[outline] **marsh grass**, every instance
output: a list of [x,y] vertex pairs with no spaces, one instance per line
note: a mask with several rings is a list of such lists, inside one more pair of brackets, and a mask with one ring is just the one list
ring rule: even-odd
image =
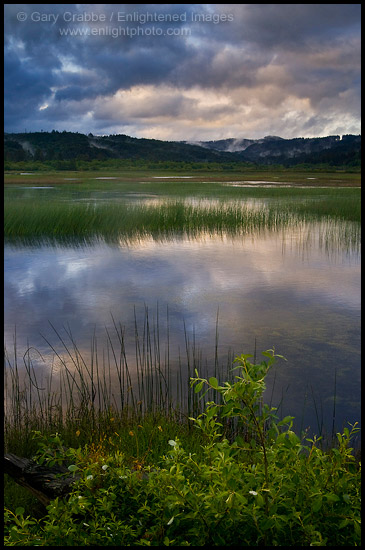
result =
[[254,208],[243,200],[216,200],[209,205],[209,201],[197,198],[194,202],[182,199],[164,198],[150,203],[146,201],[97,201],[90,198],[84,202],[76,202],[69,200],[37,200],[33,198],[7,198],[5,202],[4,215],[4,235],[7,242],[33,243],[37,241],[59,242],[63,243],[90,242],[96,239],[102,239],[110,243],[149,236],[159,240],[182,234],[192,239],[202,233],[239,235],[259,233],[264,230],[275,231],[288,227],[297,227],[300,223],[331,219],[346,222],[351,222],[350,235],[344,235],[345,240],[349,238],[355,241],[359,239],[360,203],[354,196],[342,197],[336,194],[333,196],[304,198],[281,199],[257,203]]
[[271,210],[252,211],[246,207],[224,205],[212,208],[201,208],[185,204],[181,201],[167,202],[159,205],[131,204],[124,203],[114,204],[47,203],[31,201],[19,201],[5,205],[5,237],[76,237],[80,238],[100,236],[110,240],[119,239],[121,235],[133,237],[139,235],[162,235],[177,232],[192,234],[203,231],[240,230],[248,231],[262,227],[271,227],[290,222],[287,215],[283,215],[281,221]]
[[[204,437],[197,433],[189,420],[192,414],[199,415],[204,409],[206,399],[200,399],[190,387],[189,381],[196,368],[207,376],[220,375],[228,379],[232,378],[233,353],[227,352],[226,362],[218,357],[218,316],[213,358],[204,360],[194,334],[189,335],[184,323],[184,342],[177,354],[171,350],[168,308],[166,312],[166,325],[162,326],[159,312],[151,316],[146,306],[143,316],[134,311],[134,332],[132,342],[123,325],[112,317],[112,329],[105,328],[105,337],[103,341],[94,334],[90,338],[90,353],[81,352],[68,326],[61,332],[51,325],[54,338],[43,338],[50,354],[28,345],[21,353],[15,330],[12,347],[4,349],[5,367],[4,383],[5,395],[4,432],[4,451],[30,458],[38,451],[34,431],[47,435],[60,433],[67,447],[88,446],[90,452],[99,457],[116,449],[124,454],[132,468],[155,463],[166,449],[166,441],[178,437],[199,454]],[[20,505],[33,515],[40,518],[44,511],[35,498],[5,475],[5,505],[13,511]]]
[[43,338],[51,353],[45,359],[40,351],[28,345],[26,351],[20,357],[15,332],[12,350],[5,348],[5,408],[4,427],[5,450],[26,457],[34,445],[31,440],[31,430],[40,430],[46,433],[60,431],[68,433],[67,441],[74,444],[77,430],[82,433],[84,443],[90,443],[113,431],[123,431],[148,419],[158,419],[165,424],[184,425],[191,414],[200,414],[204,407],[204,400],[199,399],[189,388],[189,381],[196,368],[207,376],[218,375],[230,378],[233,355],[229,350],[225,361],[218,357],[218,327],[213,359],[204,361],[194,334],[189,336],[184,325],[184,348],[178,351],[178,359],[172,357],[169,338],[168,313],[166,331],[162,330],[158,316],[151,319],[147,307],[142,321],[134,319],[134,354],[125,336],[125,328],[112,318],[113,330],[107,329],[102,348],[95,334],[91,338],[89,356],[80,351],[70,329],[65,326],[66,337],[51,324],[56,340],[56,344],[49,338]]
[[[117,433],[126,435],[140,425],[170,426],[169,431],[179,427],[185,436],[190,432],[189,418],[201,414],[211,396],[209,392],[201,398],[190,388],[189,381],[196,371],[207,379],[211,376],[233,382],[235,373],[233,367],[234,351],[230,349],[222,354],[219,347],[219,312],[217,312],[215,339],[209,356],[203,354],[194,332],[189,334],[184,322],[183,331],[183,345],[177,351],[171,349],[168,307],[163,327],[158,309],[152,318],[146,306],[143,317],[134,312],[134,333],[131,342],[131,331],[127,336],[125,327],[112,317],[112,329],[105,327],[105,339],[91,335],[89,353],[80,350],[69,327],[64,327],[62,333],[50,323],[54,338],[43,336],[46,350],[41,352],[28,344],[20,354],[15,331],[12,349],[5,347],[5,398],[4,435],[5,451],[29,457],[35,448],[31,431],[37,430],[47,433],[61,432],[68,445],[76,445],[78,441],[88,445]],[[311,387],[311,399],[316,413],[318,434],[331,440],[323,425],[323,404]],[[271,389],[270,406],[276,406],[279,416],[288,388],[283,391],[278,403],[273,403],[276,370]],[[225,434],[228,439],[233,439],[236,434],[237,425],[223,421]],[[336,411],[336,383],[335,379],[332,433],[334,430]],[[145,452],[148,446],[145,440],[141,447]],[[127,448],[130,456],[134,456],[130,444]],[[253,353],[256,357],[256,340]]]

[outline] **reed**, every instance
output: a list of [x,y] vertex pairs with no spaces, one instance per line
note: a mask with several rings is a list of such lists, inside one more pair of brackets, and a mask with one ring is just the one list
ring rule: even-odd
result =
[[[188,418],[200,416],[210,398],[209,392],[202,400],[192,390],[189,383],[196,370],[207,379],[212,376],[220,380],[232,381],[234,377],[233,365],[234,351],[230,349],[224,356],[219,351],[219,309],[216,318],[215,340],[212,344],[210,357],[204,357],[194,330],[190,334],[183,321],[182,345],[170,342],[169,312],[168,305],[163,323],[158,306],[153,317],[146,305],[142,314],[134,309],[133,334],[126,334],[126,328],[111,315],[111,328],[105,327],[105,336],[103,340],[93,332],[90,341],[90,351],[80,350],[69,326],[63,327],[64,335],[50,322],[55,339],[43,336],[46,347],[42,352],[27,343],[26,350],[20,353],[15,329],[12,348],[5,347],[5,393],[4,438],[6,451],[27,455],[32,448],[31,431],[38,430],[48,433],[58,431],[69,434],[70,443],[75,444],[75,432],[82,431],[84,435],[84,443],[90,443],[109,431],[111,417],[118,432],[147,418],[163,417],[165,422],[188,426]],[[317,423],[317,435],[322,436],[325,444],[334,437],[336,414],[336,376],[335,372],[331,434],[324,429],[323,402],[315,396],[314,388],[309,386]],[[275,405],[279,415],[289,386],[283,391],[278,403],[272,403],[277,375],[275,371],[271,389],[270,406]],[[232,438],[237,427],[228,423],[225,427],[227,437]],[[303,432],[303,420],[307,397],[305,393],[299,432]],[[256,339],[253,346],[254,358],[256,355]]]
[[352,198],[343,201],[333,197],[331,200],[279,201],[259,204],[253,208],[243,201],[211,201],[197,200],[194,204],[188,201],[171,199],[160,200],[153,204],[142,202],[132,203],[124,202],[104,203],[61,201],[37,201],[33,199],[6,200],[4,211],[4,237],[9,242],[18,242],[31,244],[42,241],[78,245],[100,239],[110,243],[139,239],[150,236],[156,239],[164,239],[182,235],[193,239],[203,233],[236,235],[257,234],[266,230],[278,230],[320,220],[329,221],[333,224],[350,225],[344,233],[342,225],[338,232],[344,241],[360,241],[360,203]]
[[184,324],[184,348],[178,350],[178,357],[172,356],[170,338],[168,308],[166,314],[166,326],[162,328],[159,311],[152,319],[146,306],[142,320],[134,310],[134,342],[127,341],[125,328],[112,317],[112,329],[106,328],[102,349],[96,334],[92,335],[89,354],[81,353],[69,327],[63,327],[66,337],[50,323],[56,340],[43,336],[45,343],[49,350],[47,362],[40,351],[28,345],[21,362],[15,332],[12,350],[5,348],[5,450],[13,452],[28,453],[32,447],[30,436],[31,430],[39,430],[47,433],[66,430],[74,441],[76,431],[84,431],[88,443],[110,430],[110,417],[115,419],[114,426],[130,425],[147,417],[163,416],[166,421],[185,424],[190,416],[200,414],[204,409],[205,401],[197,398],[189,386],[189,381],[196,368],[203,375],[230,379],[233,354],[230,350],[225,358],[219,357],[218,340],[218,316],[213,360],[204,359],[194,334],[192,340]]

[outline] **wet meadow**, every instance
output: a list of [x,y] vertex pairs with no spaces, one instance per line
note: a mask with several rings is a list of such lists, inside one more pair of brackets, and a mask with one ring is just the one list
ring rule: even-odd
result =
[[[4,231],[5,241],[5,451],[28,457],[39,456],[39,448],[49,449],[48,462],[60,454],[59,433],[64,447],[80,450],[78,468],[84,467],[87,492],[90,463],[131,469],[120,474],[129,477],[157,466],[161,457],[171,446],[170,467],[178,468],[195,454],[195,463],[214,464],[221,452],[225,458],[216,471],[227,471],[229,461],[253,447],[257,465],[262,464],[262,492],[247,481],[246,491],[264,496],[250,512],[252,532],[259,532],[258,542],[296,545],[299,536],[316,543],[332,536],[306,524],[294,527],[292,540],[280,538],[285,505],[268,501],[267,490],[280,492],[262,435],[274,436],[269,427],[292,414],[296,418],[286,422],[286,450],[323,461],[332,448],[340,449],[346,471],[345,427],[359,420],[360,336],[359,310],[361,219],[359,174],[287,171],[197,173],[160,170],[117,170],[108,172],[13,172],[5,175]],[[140,502],[139,514],[149,516],[145,526],[121,537],[121,543],[184,544],[210,544],[216,521],[180,488],[160,512],[169,515],[158,528]],[[267,373],[265,391],[257,389],[246,411],[225,407],[230,400],[218,384],[237,384],[234,360],[238,353],[252,354],[254,365],[260,364],[261,351],[273,348],[286,358]],[[10,515],[20,508],[38,519],[44,513],[33,497],[7,479],[6,502]],[[24,524],[8,538],[8,545],[33,545],[40,531]],[[336,521],[344,497],[320,488],[315,500],[319,512],[327,498]],[[243,491],[231,484],[221,489],[226,517]],[[348,534],[336,544],[346,544],[357,531],[357,521],[348,514],[342,532]],[[69,539],[69,545],[88,545],[88,531],[98,532],[96,527]],[[190,383],[197,376],[207,384],[208,393],[201,397],[201,387]],[[264,402],[275,408],[276,419],[265,417]],[[47,527],[46,544],[59,544],[51,528]],[[280,462],[278,449],[270,448],[276,464]],[[202,522],[204,534],[200,539],[195,525]],[[191,537],[183,538],[185,521],[189,526]],[[100,539],[100,545],[112,545],[114,538]],[[360,436],[354,428],[355,448],[360,446]],[[191,418],[217,422],[201,425]],[[191,455],[183,460],[181,448]],[[299,440],[290,435],[292,425]],[[251,383],[258,381],[250,370]],[[185,518],[183,508],[191,510]]]

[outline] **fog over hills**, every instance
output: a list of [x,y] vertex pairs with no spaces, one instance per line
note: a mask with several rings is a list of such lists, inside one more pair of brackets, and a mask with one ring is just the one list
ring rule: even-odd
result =
[[278,136],[266,136],[261,139],[238,139],[232,138],[214,141],[209,141],[189,142],[215,151],[234,153],[243,160],[261,164],[268,164],[285,163],[289,161],[291,165],[297,162],[316,162],[317,155],[325,151],[336,154],[355,154],[361,151],[361,135],[336,135],[332,136],[313,138],[301,138],[285,139]]

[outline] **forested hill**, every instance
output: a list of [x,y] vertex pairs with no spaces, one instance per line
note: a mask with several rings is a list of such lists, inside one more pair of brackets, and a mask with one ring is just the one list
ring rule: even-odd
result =
[[305,138],[285,139],[275,136],[268,136],[259,140],[243,139],[232,139],[191,143],[179,141],[165,141],[130,137],[126,135],[95,136],[91,134],[53,131],[51,132],[12,133],[4,134],[4,159],[9,162],[34,161],[85,161],[115,159],[126,159],[159,162],[169,161],[214,163],[239,163],[248,162],[255,165],[264,165],[279,164],[287,166],[304,163],[354,167],[360,166],[361,136],[350,135],[315,138]]
[[139,159],[155,161],[223,162],[232,160],[232,154],[207,149],[197,145],[192,145],[179,142],[172,142],[150,139],[139,139],[124,135],[96,136],[77,133],[53,131],[49,132],[22,133],[16,134],[5,134],[4,145],[4,154],[5,160],[19,161],[24,160],[38,160],[42,161],[51,160],[102,160],[111,158],[128,159]]
[[231,151],[243,160],[261,164],[282,164],[290,166],[300,163],[327,163],[335,165],[343,164],[356,166],[360,163],[361,145],[361,135],[343,135],[342,139],[337,135],[318,138],[301,138],[285,139],[275,136],[269,136],[256,140],[237,139],[220,140],[216,142],[200,142],[201,145],[212,149],[216,148],[222,152]]

